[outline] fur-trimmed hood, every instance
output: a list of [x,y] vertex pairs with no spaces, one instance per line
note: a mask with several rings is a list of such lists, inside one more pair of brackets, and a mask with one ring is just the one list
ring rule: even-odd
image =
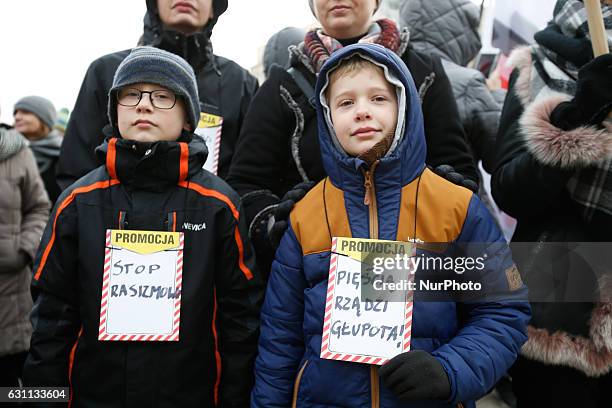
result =
[[525,110],[520,120],[521,130],[531,153],[541,162],[546,165],[570,169],[580,168],[600,163],[607,159],[612,158],[612,125],[610,121],[605,121],[602,129],[594,126],[583,126],[567,131],[558,128],[551,123],[551,115],[556,106],[571,99],[571,95],[555,91],[543,86],[538,72],[533,63],[533,47],[520,47],[513,51],[509,59],[509,64],[518,70],[518,76],[515,83],[514,90]]

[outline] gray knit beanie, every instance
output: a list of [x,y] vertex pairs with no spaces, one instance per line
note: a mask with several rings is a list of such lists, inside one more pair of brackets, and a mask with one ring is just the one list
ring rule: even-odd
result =
[[15,105],[13,112],[17,110],[23,110],[32,113],[38,117],[49,129],[53,129],[54,123],[56,119],[56,111],[52,102],[45,98],[38,96],[26,96],[18,101]]
[[162,86],[174,92],[183,99],[186,105],[188,123],[192,124],[192,130],[196,130],[200,116],[200,109],[198,91],[196,79],[193,69],[184,59],[174,54],[155,47],[144,46],[134,48],[130,53],[120,64],[115,73],[112,86],[109,92],[108,105],[108,117],[112,125],[117,124],[117,103],[116,94],[120,88],[139,83],[150,83]]
[[[311,11],[316,18],[316,15],[313,0],[308,0],[308,1]],[[375,13],[378,9],[382,0],[376,0],[376,6],[374,11]]]

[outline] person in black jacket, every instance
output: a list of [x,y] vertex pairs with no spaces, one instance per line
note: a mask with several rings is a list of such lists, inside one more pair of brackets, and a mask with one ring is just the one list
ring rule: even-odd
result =
[[[96,151],[105,164],[90,172],[62,193],[47,225],[35,261],[32,291],[38,295],[32,315],[34,333],[24,369],[24,383],[30,386],[70,386],[70,398],[74,407],[122,406],[127,407],[248,407],[259,324],[259,312],[263,291],[246,231],[246,225],[238,196],[224,181],[202,168],[207,156],[205,143],[192,133],[199,119],[198,92],[194,72],[186,62],[174,54],[152,47],[137,47],[123,60],[115,75],[108,102],[108,116],[116,137],[110,137]],[[110,249],[118,242],[111,236],[162,236],[159,231],[176,238],[165,251],[176,258],[170,265],[161,263],[159,252],[122,261],[121,255],[138,249]],[[143,320],[161,322],[164,315],[167,331],[162,334],[143,327]],[[130,285],[117,284],[129,274],[138,275],[138,282]],[[169,286],[158,286],[161,273],[171,277]],[[166,316],[159,311],[160,302],[174,308]],[[136,259],[140,265],[153,265],[144,272],[135,265]],[[116,309],[122,302],[131,302],[122,309]],[[128,316],[127,309],[141,313]],[[183,251],[175,243],[184,241]],[[117,322],[118,316],[124,316],[121,326]],[[150,299],[146,305],[141,302],[142,298]],[[182,282],[175,279],[182,274]]]
[[[210,155],[206,169],[216,169],[216,174],[225,179],[233,155],[244,116],[258,85],[255,78],[235,62],[213,54],[210,36],[214,25],[219,17],[227,8],[227,0],[201,0],[190,2],[191,6],[174,7],[175,0],[146,0],[147,10],[144,21],[144,32],[139,45],[150,45],[176,54],[187,60],[196,73],[200,98],[200,108],[203,115],[196,134],[206,134]],[[104,140],[103,128],[107,123],[105,112],[106,100],[116,68],[131,50],[125,50],[103,56],[92,62],[85,76],[67,128],[59,161],[58,181],[62,190],[85,174],[99,165],[94,153],[95,148]],[[216,150],[213,135],[217,135],[220,129],[220,148]]]
[[316,119],[312,99],[317,72],[332,52],[344,46],[359,42],[374,42],[382,45],[398,54],[407,65],[415,81],[421,100],[424,114],[427,149],[426,163],[432,166],[450,165],[467,179],[476,182],[478,178],[476,169],[469,151],[452,90],[439,58],[422,54],[409,47],[407,29],[399,30],[393,21],[386,19],[373,21],[372,16],[378,6],[378,0],[353,0],[338,8],[338,2],[327,0],[319,0],[309,3],[322,28],[309,31],[300,46],[291,48],[291,70],[273,66],[266,80],[254,98],[246,117],[227,180],[242,197],[250,224],[250,230],[263,269],[268,269],[272,256],[265,237],[268,220],[280,198],[300,182],[317,182],[326,177],[320,154]]

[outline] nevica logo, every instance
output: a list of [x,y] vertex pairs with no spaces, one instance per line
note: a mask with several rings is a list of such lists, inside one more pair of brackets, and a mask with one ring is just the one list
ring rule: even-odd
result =
[[183,228],[184,230],[199,231],[206,229],[206,223],[204,222],[197,224],[195,224],[186,222],[183,224]]

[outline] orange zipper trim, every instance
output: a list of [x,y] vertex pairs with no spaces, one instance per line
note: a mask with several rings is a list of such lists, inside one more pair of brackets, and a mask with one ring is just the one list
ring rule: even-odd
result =
[[302,376],[305,369],[309,362],[307,359],[299,371],[294,384],[294,388],[292,404],[292,408],[296,408],[297,406],[298,391]]

